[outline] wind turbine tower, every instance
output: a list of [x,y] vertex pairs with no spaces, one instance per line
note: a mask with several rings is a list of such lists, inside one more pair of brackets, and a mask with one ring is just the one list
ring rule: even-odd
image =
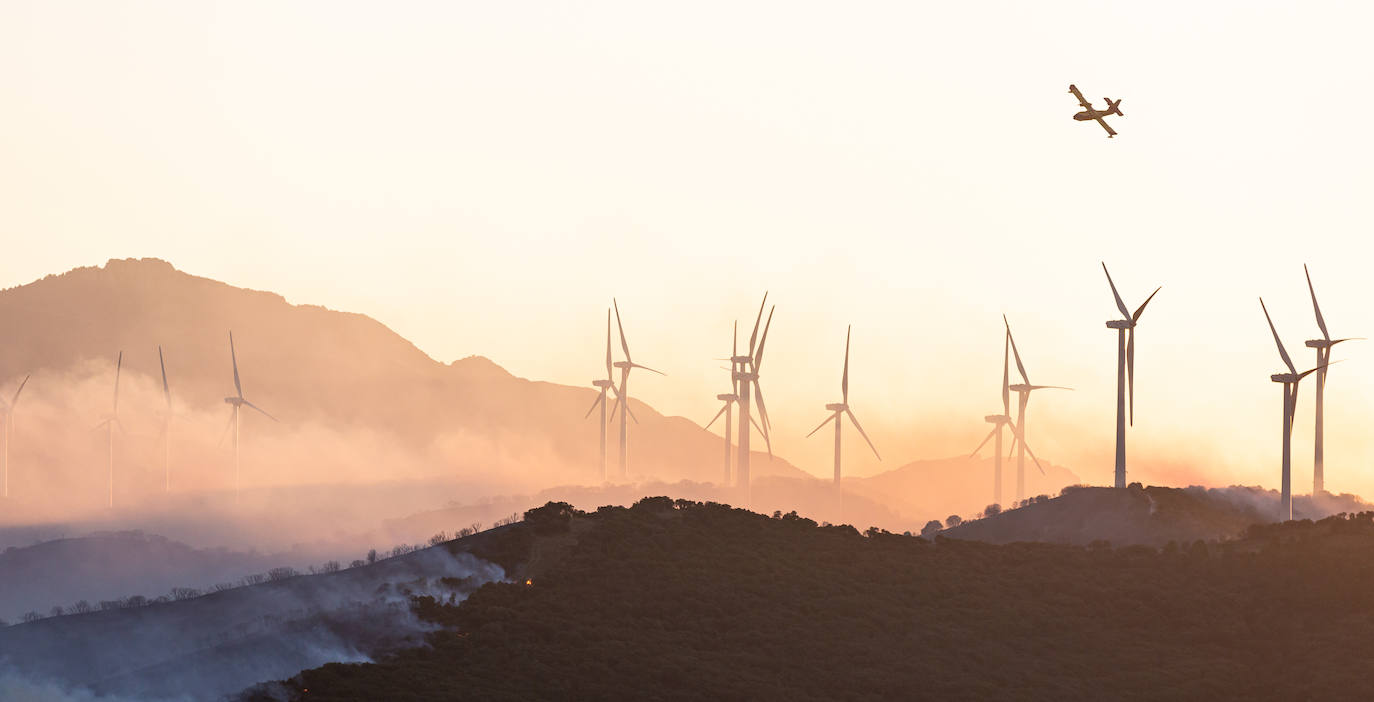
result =
[[638,423],[628,404],[628,380],[632,369],[639,368],[661,375],[665,374],[643,365],[633,362],[624,332],[618,308],[618,303],[613,297],[613,304],[620,341],[625,360],[613,363],[613,367],[621,369],[621,381],[617,393],[617,401],[612,410],[613,418],[615,413],[615,407],[625,407],[620,416],[619,459],[619,468],[620,478],[625,481],[628,477],[627,466],[627,414]]
[[1327,328],[1320,310],[1307,266],[1304,263],[1304,270],[1311,297],[1318,326],[1322,334],[1322,338],[1305,340],[1305,345],[1316,350],[1318,371],[1316,379],[1315,400],[1314,463],[1314,478],[1313,496],[1320,494],[1324,491],[1324,391],[1332,347],[1347,340],[1355,340],[1355,338],[1332,339]]
[[1002,493],[1002,438],[1003,428],[1012,422],[1009,412],[1009,347],[1010,337],[1009,330],[1004,333],[1004,368],[1002,388],[1003,413],[996,415],[985,415],[985,421],[994,425],[992,430],[970,455],[970,458],[974,458],[987,442],[995,438],[994,451],[993,504],[1001,505]]
[[[750,423],[756,427],[765,440],[771,458],[770,424],[763,399],[759,378],[765,345],[775,307],[770,309],[767,322],[763,324],[763,334],[759,336],[759,328],[767,298],[765,292],[750,339],[748,354],[732,356],[732,378],[736,383],[739,407],[738,428],[737,467],[736,476],[738,488],[742,490],[744,506],[748,506],[751,500],[750,447]],[[753,399],[757,402],[760,420],[755,423],[751,411],[751,384]]]
[[850,328],[847,329],[845,355],[841,384],[842,402],[826,404],[825,409],[833,413],[808,434],[808,438],[833,420],[835,424],[834,429],[834,483],[836,491],[839,518],[843,519],[843,507],[841,473],[841,445],[843,416],[847,416],[867,443],[880,462],[881,457],[849,406],[848,399],[849,377],[849,362]]
[[103,426],[107,429],[108,459],[108,507],[113,508],[113,431],[116,426],[124,433],[124,427],[118,417],[119,382],[122,366],[122,349],[117,357],[115,384],[111,413],[94,428],[98,429]]
[[[723,478],[721,484],[722,488],[729,487],[731,479],[732,421],[733,407],[739,398],[738,389],[738,382],[735,378],[736,364],[732,362],[732,393],[716,394],[716,399],[724,402],[723,406],[704,428],[708,430],[723,414],[725,419],[724,428]],[[738,325],[736,320],[734,330],[734,336],[732,340],[732,359],[738,355],[737,343],[738,339]]]
[[[1025,435],[1025,419],[1026,409],[1032,392],[1041,389],[1059,389],[1070,390],[1070,388],[1060,386],[1034,385],[1030,382],[1027,373],[1020,357],[1007,319],[1004,314],[1004,323],[1006,327],[1007,339],[1010,344],[1022,382],[1009,387],[1009,389],[1018,393],[1018,413],[1016,423],[1019,429],[1020,434]],[[1025,498],[1025,448],[1023,444],[1014,440],[1016,445],[1017,467],[1016,502],[1018,503]]]
[[1127,394],[1129,390],[1130,423],[1133,427],[1133,380],[1135,328],[1144,309],[1161,288],[1157,288],[1132,314],[1128,309],[1117,291],[1104,262],[1103,267],[1113,294],[1115,303],[1124,318],[1106,321],[1106,326],[1118,332],[1118,354],[1115,465],[1115,487],[1123,489],[1126,485],[1125,435],[1127,422]]
[[[8,457],[13,434],[14,414],[21,393],[29,378],[27,374],[16,390],[12,398],[3,408],[5,415],[4,438],[5,443],[3,457],[3,465],[0,469],[3,473],[3,498],[9,498],[8,485],[9,472],[8,463]],[[4,399],[0,398],[0,403],[4,403]]]
[[592,411],[600,407],[599,454],[599,470],[600,478],[603,483],[607,480],[606,463],[607,412],[606,398],[608,390],[619,394],[615,387],[612,372],[613,367],[612,356],[610,319],[611,311],[608,307],[607,314],[607,324],[605,362],[606,378],[592,381],[592,386],[600,389],[597,398],[584,416],[584,420],[589,417]]
[[1271,375],[1271,381],[1283,385],[1283,405],[1280,518],[1285,521],[1293,519],[1291,485],[1291,443],[1293,423],[1296,412],[1296,404],[1299,382],[1308,375],[1325,367],[1320,366],[1301,373],[1297,372],[1278,335],[1261,297],[1261,305],[1281,358],[1289,372]]

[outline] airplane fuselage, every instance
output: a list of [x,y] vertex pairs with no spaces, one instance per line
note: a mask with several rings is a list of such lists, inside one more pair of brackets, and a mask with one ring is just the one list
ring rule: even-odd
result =
[[1076,113],[1073,117],[1074,120],[1081,121],[1089,121],[1104,117],[1111,116],[1115,114],[1114,112],[1104,111],[1099,111],[1095,110],[1087,110]]

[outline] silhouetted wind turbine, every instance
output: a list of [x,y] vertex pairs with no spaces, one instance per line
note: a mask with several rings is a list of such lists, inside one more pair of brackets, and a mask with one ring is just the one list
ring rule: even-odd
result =
[[1118,330],[1118,384],[1116,422],[1115,487],[1123,489],[1126,485],[1125,439],[1127,394],[1129,387],[1130,422],[1133,427],[1133,380],[1135,328],[1144,309],[1162,287],[1158,287],[1132,314],[1128,309],[1117,291],[1104,262],[1102,265],[1112,291],[1116,305],[1124,319],[1106,321],[1106,327]]
[[1002,392],[1003,410],[1002,414],[985,416],[985,421],[995,426],[981,443],[970,453],[970,458],[974,458],[987,442],[995,438],[993,504],[1001,505],[1002,477],[1002,428],[1012,422],[1009,413],[1009,346],[1010,338],[1009,330],[1004,333],[1004,371],[1002,381]]
[[[1007,334],[1019,373],[1022,379],[1022,383],[1010,385],[1009,389],[1018,393],[1018,413],[1016,423],[1023,436],[1025,432],[1025,419],[1026,409],[1032,392],[1041,389],[1057,389],[1072,390],[1068,387],[1031,384],[1024,366],[1020,357],[1006,317],[1003,315]],[[1016,502],[1020,502],[1025,496],[1025,481],[1024,446],[1014,440],[1013,442],[1017,457],[1017,471]]]
[[165,477],[164,492],[170,492],[170,438],[172,415],[172,403],[163,354],[162,347],[158,345],[159,361],[164,392],[165,406],[164,420],[162,432],[164,447],[164,471]]
[[[740,408],[737,456],[737,486],[743,490],[745,507],[750,503],[751,497],[750,453],[751,423],[759,430],[765,440],[771,460],[770,422],[767,414],[759,379],[765,344],[775,307],[770,308],[767,322],[763,324],[763,334],[759,336],[759,328],[767,298],[765,292],[750,339],[748,354],[732,356],[732,379],[737,382],[737,392]],[[755,423],[751,411],[751,383],[753,392],[753,399],[758,403],[760,420]]]
[[9,476],[8,459],[13,432],[13,418],[17,403],[29,377],[27,374],[16,390],[11,400],[7,403],[0,397],[0,403],[3,407],[5,418],[4,437],[5,443],[3,457],[3,497],[8,498],[8,480]]
[[1280,516],[1282,520],[1292,520],[1291,469],[1291,442],[1293,422],[1296,412],[1296,404],[1299,382],[1303,378],[1325,366],[1320,366],[1301,373],[1297,372],[1278,335],[1261,297],[1260,301],[1270,329],[1282,360],[1290,372],[1271,375],[1271,382],[1282,383],[1284,398],[1282,433],[1282,459]]
[[1339,343],[1356,338],[1331,339],[1315,295],[1315,291],[1305,263],[1304,268],[1318,326],[1322,334],[1322,339],[1306,340],[1305,345],[1316,350],[1318,371],[1316,380],[1315,401],[1314,460],[1314,482],[1313,493],[1314,497],[1324,491],[1324,391],[1332,347]]
[[620,477],[623,481],[628,478],[627,467],[627,427],[626,414],[638,422],[628,404],[628,380],[632,369],[639,368],[661,375],[666,375],[661,372],[632,361],[630,351],[627,343],[618,309],[618,303],[613,297],[613,304],[620,341],[625,360],[613,363],[613,366],[621,370],[621,381],[616,391],[617,397],[616,403],[612,410],[612,419],[617,408],[623,405],[624,409],[620,418],[620,443],[619,466]]
[[[233,427],[234,481],[236,500],[239,491],[240,481],[240,458],[239,449],[240,427],[240,415],[241,407],[245,405],[259,412],[276,423],[280,421],[273,416],[249,401],[244,397],[237,365],[232,330],[229,334],[231,350],[231,358],[236,395],[224,398],[225,403],[233,406],[229,424]],[[226,425],[226,430],[230,427]]]
[[119,382],[122,365],[122,349],[117,358],[116,373],[112,409],[111,413],[93,428],[97,429],[103,426],[107,428],[108,456],[108,475],[109,495],[108,506],[113,508],[113,431],[116,425],[124,433],[124,427],[118,417]]
[[845,354],[841,385],[842,395],[842,402],[826,404],[825,408],[833,413],[808,434],[808,438],[833,420],[835,424],[834,431],[834,481],[842,517],[841,450],[841,443],[843,416],[847,416],[864,439],[880,462],[881,457],[849,406],[848,400],[849,382],[849,351],[851,327],[847,328]]
[[[721,484],[722,488],[730,486],[731,474],[731,461],[730,454],[732,446],[732,407],[739,400],[738,389],[738,381],[735,377],[735,371],[732,364],[732,393],[718,394],[715,399],[723,401],[724,405],[704,428],[708,430],[723,413],[725,420],[723,467],[723,480]],[[732,360],[738,353],[737,345],[738,337],[738,324],[736,320],[734,327],[734,335],[732,341]]]
[[584,416],[584,420],[599,406],[601,410],[600,415],[599,454],[600,477],[602,482],[606,482],[606,442],[607,414],[606,397],[608,389],[619,394],[615,387],[612,372],[613,365],[612,360],[611,334],[610,319],[611,311],[608,307],[607,314],[606,348],[605,361],[606,378],[592,381],[592,386],[600,389],[597,398]]

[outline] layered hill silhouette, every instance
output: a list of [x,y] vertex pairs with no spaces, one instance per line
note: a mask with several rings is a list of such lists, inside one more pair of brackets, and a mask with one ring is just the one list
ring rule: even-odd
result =
[[[31,372],[18,415],[11,494],[17,499],[52,491],[57,472],[66,476],[63,493],[105,497],[106,435],[88,429],[111,411],[115,355],[123,349],[124,367],[119,413],[128,434],[116,433],[116,503],[163,489],[161,433],[163,401],[157,347],[162,345],[177,414],[173,424],[174,486],[226,490],[232,485],[227,447],[217,443],[229,414],[223,398],[234,393],[227,334],[233,329],[246,397],[281,419],[279,425],[249,410],[244,413],[244,484],[344,481],[440,474],[478,475],[504,488],[538,489],[553,484],[598,482],[596,420],[582,420],[594,390],[517,378],[482,356],[441,364],[372,318],[311,305],[293,305],[274,293],[248,290],[184,273],[157,259],[128,259],[77,269],[0,292],[0,324],[9,331],[0,342],[0,393],[8,394]],[[719,472],[720,439],[685,418],[666,416],[632,398],[639,424],[631,428],[632,479],[712,480]],[[755,475],[805,476],[784,460],[757,455]]]
[[[996,459],[960,456],[951,458],[918,460],[889,471],[866,477],[845,478],[846,489],[886,504],[898,512],[916,517],[943,519],[953,513],[966,518],[981,512],[993,502],[993,477]],[[1064,487],[1079,483],[1079,477],[1067,468],[1042,460],[1043,476],[1028,457],[1026,464],[1026,499],[1044,495],[1057,495]],[[1010,507],[1015,500],[1015,460],[1003,460],[1003,507]]]

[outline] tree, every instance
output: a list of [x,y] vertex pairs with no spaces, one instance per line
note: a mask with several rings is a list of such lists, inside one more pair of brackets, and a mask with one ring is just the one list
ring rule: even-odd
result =
[[63,607],[59,605],[60,606],[54,606],[50,611],[50,615],[53,617],[60,617],[64,615],[65,611]]
[[336,560],[331,560],[326,562],[320,567],[320,572],[325,573],[333,573],[338,572],[341,568],[341,564]]
[[378,555],[375,548],[369,550],[366,557],[368,563],[370,564],[375,563],[378,559]]
[[72,611],[79,614],[84,614],[93,611],[91,604],[85,600],[80,600],[70,607]]
[[942,523],[938,520],[929,520],[919,534],[924,538],[930,539],[931,538],[942,529]]
[[1002,512],[1002,508],[1000,504],[995,503],[989,505],[984,509],[983,513],[985,517],[993,517],[998,515]]
[[951,515],[945,520],[945,524],[947,528],[953,528],[958,526],[963,523],[962,519],[959,515],[955,514],[956,515]]
[[35,611],[29,611],[22,616],[22,622],[28,623],[37,621],[43,618],[43,615]]
[[361,559],[354,559],[350,564],[350,568],[356,568],[361,567],[367,565],[365,561]]

